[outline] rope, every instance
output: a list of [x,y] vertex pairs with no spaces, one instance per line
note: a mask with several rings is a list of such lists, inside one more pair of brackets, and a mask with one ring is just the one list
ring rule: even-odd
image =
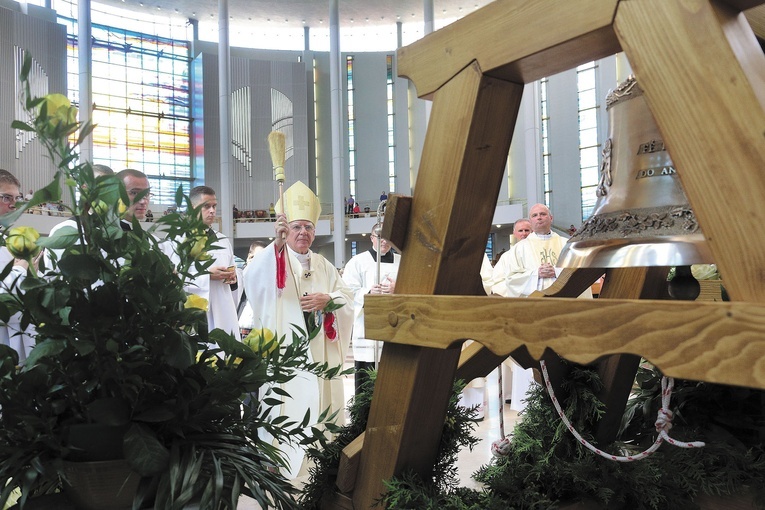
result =
[[585,440],[574,428],[565,415],[554,393],[547,371],[545,362],[541,359],[540,364],[547,390],[556,409],[562,421],[577,440],[589,450],[606,459],[618,462],[630,462],[644,459],[656,451],[663,441],[681,448],[693,448],[704,447],[705,443],[700,441],[688,442],[677,441],[671,438],[668,433],[672,426],[673,412],[669,409],[670,399],[674,383],[674,378],[662,377],[662,404],[659,410],[655,426],[658,433],[656,440],[650,448],[636,455],[622,456],[611,455],[600,450]]
[[499,440],[493,442],[491,446],[491,453],[496,457],[509,456],[511,443],[509,438],[505,436],[504,419],[504,405],[502,368],[502,364],[500,364],[498,368],[498,376],[499,412],[499,423],[501,436]]

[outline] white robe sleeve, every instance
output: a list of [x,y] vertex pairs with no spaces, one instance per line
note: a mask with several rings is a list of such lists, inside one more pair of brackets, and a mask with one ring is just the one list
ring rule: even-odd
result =
[[538,277],[538,267],[530,253],[529,243],[525,240],[519,242],[511,252],[511,256],[508,264],[509,269],[506,279],[506,287],[507,297],[526,297],[537,289]]

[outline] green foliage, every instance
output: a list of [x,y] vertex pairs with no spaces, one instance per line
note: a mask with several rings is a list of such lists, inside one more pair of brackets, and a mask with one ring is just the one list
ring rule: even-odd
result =
[[[303,488],[300,495],[300,507],[306,509],[319,509],[323,498],[334,492],[341,451],[365,430],[370,409],[377,374],[376,370],[369,370],[367,379],[349,405],[350,424],[337,429],[333,441],[321,447],[313,447],[308,450],[308,456],[314,464],[310,469],[310,478]],[[465,385],[459,380],[455,385],[450,399],[432,479],[427,482],[428,489],[434,493],[444,492],[455,487],[457,483],[456,462],[458,452],[464,447],[473,448],[479,441],[473,432],[475,427],[474,418],[476,409],[467,409],[458,405],[459,395]],[[390,508],[390,503],[386,500],[385,505]],[[410,508],[425,508],[417,506]],[[392,484],[399,483],[394,480]]]
[[[696,509],[695,498],[702,494],[728,496],[747,488],[760,508],[765,508],[765,453],[763,446],[765,432],[763,392],[676,380],[676,390],[672,398],[672,408],[678,410],[670,436],[680,440],[705,440],[708,446],[700,449],[681,449],[665,444],[648,459],[630,463],[612,462],[590,453],[565,429],[544,389],[538,386],[531,387],[523,419],[514,430],[510,454],[483,467],[473,476],[486,487],[480,491],[463,488],[438,490],[410,475],[389,483],[386,504],[389,509],[477,510],[492,509],[554,509],[565,503],[584,501],[602,508],[639,510]],[[629,403],[625,429],[620,442],[601,446],[603,450],[619,454],[636,453],[645,449],[655,440],[654,424],[660,399],[660,377],[654,370],[643,368],[638,375],[635,396]],[[595,395],[601,384],[593,370],[574,366],[565,388],[567,395],[561,399],[565,412],[578,431],[592,443],[593,439],[589,434],[603,409]]]
[[[309,444],[322,438],[319,429],[305,430],[310,416],[298,423],[271,412],[288,396],[279,386],[303,370],[325,378],[338,371],[308,360],[309,334],[280,339],[280,347],[264,356],[217,329],[208,334],[205,311],[186,305],[185,281],[211,264],[205,254],[212,243],[198,214],[163,216],[147,231],[135,220],[128,232],[119,227],[129,198],[122,182],[114,176],[94,177],[90,162],[78,163],[76,147],[93,126],[74,122],[70,111],[47,112],[48,101],[30,96],[28,79],[29,55],[21,77],[26,91],[26,107],[34,120],[28,125],[16,120],[14,127],[35,132],[59,167],[51,184],[40,190],[18,212],[0,219],[7,228],[26,208],[61,197],[63,180],[73,202],[71,224],[39,243],[48,253],[39,271],[32,269],[0,292],[0,321],[18,312],[23,326],[29,326],[37,344],[21,368],[17,354],[7,346],[0,347],[0,480],[9,480],[0,494],[1,508],[15,487],[21,487],[21,506],[36,495],[61,490],[63,479],[62,460],[86,460],[105,453],[101,445],[90,445],[90,440],[113,436],[115,457],[123,456],[142,477],[134,509],[152,500],[155,508],[178,508],[197,500],[203,508],[235,508],[240,493],[251,495],[264,507],[293,508],[295,489],[274,467],[286,467],[285,458],[275,447],[258,439],[258,430],[265,430],[281,442]],[[179,263],[171,263],[153,232],[163,229],[178,255]],[[176,198],[177,207],[191,204],[179,188]],[[250,397],[269,384],[262,399]],[[95,429],[84,443],[75,439]],[[69,138],[79,131],[79,140],[72,144]]]

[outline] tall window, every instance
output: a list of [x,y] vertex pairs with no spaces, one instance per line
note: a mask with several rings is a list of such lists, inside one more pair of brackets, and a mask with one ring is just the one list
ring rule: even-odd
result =
[[594,61],[577,67],[578,116],[581,189],[582,221],[586,220],[591,215],[594,208],[596,197],[596,189],[599,178],[599,159],[598,155],[600,146],[598,140],[598,107],[596,84],[596,77],[597,66]]
[[540,82],[541,133],[542,155],[541,161],[543,176],[543,183],[544,203],[548,208],[551,207],[551,199],[552,189],[550,175],[550,159],[549,136],[548,84],[549,82],[548,78],[543,78]]
[[487,257],[488,257],[490,261],[493,260],[494,256],[494,251],[495,233],[490,233],[487,242],[485,249],[485,253]]
[[[320,174],[319,167],[319,132],[318,121],[319,117],[318,106],[318,92],[319,72],[316,58],[313,58],[312,63],[313,93],[314,134],[315,174],[317,176],[317,180],[316,184],[317,188],[317,196],[321,189],[321,183],[318,178]],[[346,207],[344,203],[342,207]]]
[[[124,168],[135,168],[147,174],[157,203],[172,204],[178,185],[188,192],[192,178],[190,146],[189,42],[178,40],[92,23],[92,94],[94,106],[92,118],[96,127],[93,133],[93,162],[107,165],[118,171]],[[77,20],[72,18],[59,17],[59,22],[67,26],[68,37],[67,64],[69,96],[79,105]]]
[[354,58],[351,54],[346,57],[346,75],[347,85],[346,89],[348,109],[348,124],[347,128],[348,134],[348,154],[349,168],[350,190],[350,195],[356,198],[356,182],[355,159],[355,118],[354,97],[353,68]]
[[396,171],[395,144],[395,138],[394,123],[395,119],[394,108],[394,82],[393,55],[386,55],[387,73],[387,80],[386,84],[387,98],[387,119],[388,125],[387,129],[388,139],[388,166],[389,192],[395,192]]

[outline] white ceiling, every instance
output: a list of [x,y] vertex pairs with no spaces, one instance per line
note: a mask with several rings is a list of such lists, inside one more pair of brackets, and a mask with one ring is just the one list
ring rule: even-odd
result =
[[[228,0],[228,7],[232,31],[244,26],[249,28],[282,26],[290,28],[307,27],[328,27],[330,0]],[[423,23],[423,0],[338,0],[340,27],[394,25],[398,21],[405,23]],[[218,21],[218,0],[93,0],[93,2],[150,15],[162,15],[187,19],[192,18],[202,21]],[[441,21],[459,18],[487,4],[492,0],[434,0],[434,15],[437,27]]]

